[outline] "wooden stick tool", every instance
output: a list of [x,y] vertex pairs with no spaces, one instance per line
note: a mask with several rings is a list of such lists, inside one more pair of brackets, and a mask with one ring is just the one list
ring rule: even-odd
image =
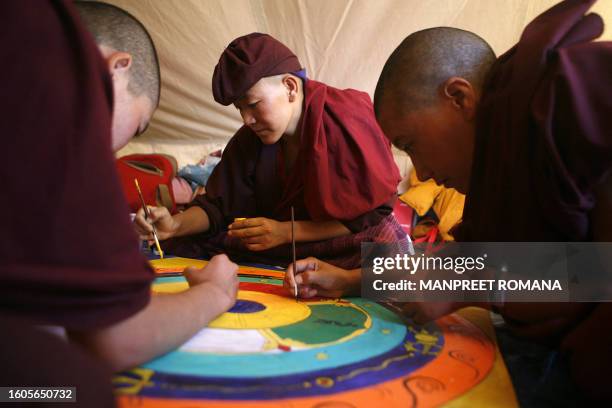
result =
[[[137,179],[135,178],[134,180],[136,188],[142,204],[145,213],[145,217],[151,219],[151,214],[146,204],[143,196]],[[161,259],[163,260],[164,254],[161,248],[156,230],[155,225],[151,224],[153,230],[153,234],[156,247],[159,253]]]
[[292,261],[293,265],[294,283],[294,294],[296,302],[298,301],[298,289],[297,284],[295,280],[296,272],[297,272],[296,265],[296,256],[295,233],[295,221],[294,208],[295,207],[291,206],[291,230],[292,252]]

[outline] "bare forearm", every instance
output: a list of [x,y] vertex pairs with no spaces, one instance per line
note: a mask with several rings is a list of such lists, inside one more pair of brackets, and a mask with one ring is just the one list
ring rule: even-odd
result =
[[299,221],[295,223],[296,232],[296,241],[301,242],[307,242],[324,240],[351,234],[350,230],[338,221],[332,221],[317,222],[313,221]]
[[210,227],[210,222],[207,213],[202,209],[198,207],[191,207],[183,212],[172,216],[176,226],[176,229],[173,236],[177,237],[191,235],[207,231]]
[[111,368],[118,371],[134,367],[180,346],[217,316],[226,310],[229,306],[230,300],[210,285],[202,284],[181,293],[162,295],[153,295],[149,304],[141,311],[135,315],[119,323],[107,328],[93,332],[81,333],[71,333],[71,338],[80,343],[107,362]]

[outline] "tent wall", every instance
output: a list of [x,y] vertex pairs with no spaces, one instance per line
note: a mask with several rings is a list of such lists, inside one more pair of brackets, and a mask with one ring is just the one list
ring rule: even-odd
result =
[[[160,152],[174,154],[182,165],[196,162],[207,153],[223,146],[241,125],[240,115],[233,106],[223,107],[213,100],[211,86],[212,73],[221,52],[233,38],[256,31],[269,33],[294,50],[312,78],[340,88],[357,88],[373,95],[378,76],[386,59],[403,38],[414,31],[435,26],[450,26],[473,31],[489,42],[498,55],[510,48],[518,39],[525,25],[537,15],[557,2],[553,0],[105,0],[123,8],[141,20],[151,33],[159,53],[162,77],[161,103],[147,132],[130,143],[118,154]],[[612,0],[600,0],[593,9],[612,25]],[[411,165],[403,153],[395,151],[400,171],[406,173]],[[611,40],[612,30],[608,27],[602,38]]]

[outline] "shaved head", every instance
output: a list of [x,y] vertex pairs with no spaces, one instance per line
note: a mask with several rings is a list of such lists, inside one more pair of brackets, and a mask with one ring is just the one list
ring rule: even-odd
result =
[[160,74],[158,58],[152,39],[142,24],[134,17],[122,9],[105,3],[78,1],[74,3],[83,21],[98,45],[105,46],[118,51],[129,53],[132,57],[132,66],[128,89],[135,96],[146,95],[151,101],[154,107],[158,105],[160,93]]
[[495,59],[495,55],[492,49],[482,38],[468,31],[447,27],[437,27],[416,32],[406,37],[391,55],[385,64],[377,85],[374,98],[374,105],[377,116],[379,115],[383,100],[391,97],[395,106],[403,112],[408,112],[428,107],[434,103],[442,84],[451,77],[460,77],[468,80],[477,91],[481,90],[486,76]]
[[423,30],[409,35],[395,50],[386,62],[377,85],[374,98],[374,106],[377,120],[386,136],[395,146],[409,154],[420,180],[434,179],[437,184],[454,188],[463,193],[468,192],[474,147],[476,112],[485,79],[495,61],[495,55],[491,48],[483,39],[472,33],[455,28],[440,27]]

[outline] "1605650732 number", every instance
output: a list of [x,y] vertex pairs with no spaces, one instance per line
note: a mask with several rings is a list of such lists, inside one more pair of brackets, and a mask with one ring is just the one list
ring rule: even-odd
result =
[[76,402],[76,387],[0,387],[0,402]]

